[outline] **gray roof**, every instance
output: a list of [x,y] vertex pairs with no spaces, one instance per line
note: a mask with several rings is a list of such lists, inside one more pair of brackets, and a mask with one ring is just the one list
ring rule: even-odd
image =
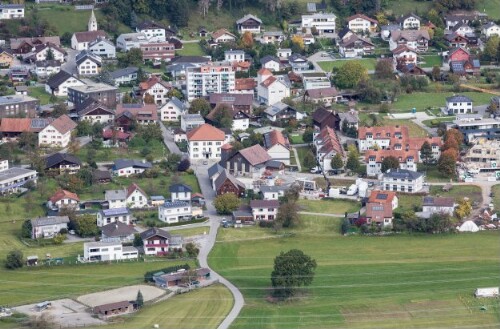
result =
[[108,216],[127,215],[131,213],[130,212],[128,208],[113,208],[111,209],[104,209],[99,212],[102,214],[102,215],[107,217]]
[[466,96],[462,95],[453,95],[455,96],[447,97],[446,100],[448,102],[473,102],[472,99]]
[[129,159],[118,159],[114,161],[114,164],[113,169],[116,170],[122,169],[130,167],[136,167],[141,168],[148,169],[152,167],[152,165],[150,162],[137,160]]
[[76,79],[74,76],[67,72],[63,70],[61,70],[56,74],[51,76],[46,83],[53,89],[58,87],[67,80],[71,78],[75,78]]
[[36,61],[35,63],[36,67],[59,67],[61,66],[61,62],[58,60],[45,60],[41,61]]
[[182,201],[178,201],[170,202],[172,201],[166,201],[162,206],[161,204],[160,208],[176,208],[189,206],[189,202]]
[[358,112],[356,111],[350,112],[352,111],[350,111],[343,113],[339,113],[341,120],[344,120],[349,123],[355,124],[359,122]]
[[66,153],[58,153],[60,152],[50,155],[45,158],[45,169],[47,169],[59,164],[63,162],[67,162],[72,163],[77,165],[81,165],[81,160],[77,157],[73,155]]
[[276,186],[262,186],[261,185],[260,190],[262,193],[275,192],[285,191],[288,188],[285,186],[278,186],[274,185]]
[[201,115],[199,114],[184,114],[183,116],[182,114],[182,119],[186,122],[202,122],[204,123],[205,121]]
[[112,246],[121,245],[121,242],[115,242],[107,241],[109,242],[103,241],[99,241],[97,242],[85,242],[84,244],[84,248],[104,247],[108,246]]
[[6,170],[0,172],[0,182],[2,182],[9,179],[15,178],[22,175],[30,174],[34,174],[38,173],[34,170],[16,167],[13,167]]
[[185,184],[174,184],[169,187],[169,191],[172,193],[188,192],[192,192],[192,188],[189,186]]
[[384,178],[389,177],[387,178],[406,179],[413,179],[411,180],[417,179],[423,176],[423,173],[408,170],[404,169],[397,169],[395,170],[391,170],[388,172],[384,174]]
[[170,101],[171,102],[178,108],[183,111],[184,110],[188,107],[180,100],[176,97],[175,96],[171,98]]
[[119,200],[125,200],[127,197],[127,191],[126,189],[123,189],[119,190],[106,190],[105,193],[105,199],[106,201]]
[[257,17],[251,14],[248,14],[246,15],[240,19],[235,22],[238,24],[240,24],[248,20],[248,19],[252,19],[262,24],[262,20],[261,20]]
[[266,55],[260,59],[260,63],[263,65],[269,62],[273,61],[278,63],[279,64],[281,63],[279,59],[279,58],[270,55]]
[[114,79],[121,78],[119,77],[127,76],[131,74],[139,72],[137,67],[127,67],[122,69],[116,70],[110,73],[111,77]]
[[278,102],[266,108],[264,112],[269,115],[273,116],[287,109],[287,108],[291,108],[291,109],[296,111],[294,108],[289,105],[282,102]]
[[169,239],[171,238],[171,234],[167,231],[159,228],[151,228],[141,233],[140,235],[142,239],[147,239],[156,235]]
[[216,180],[215,180],[214,184],[216,188],[217,191],[226,180],[227,179],[234,185],[243,188],[245,188],[245,185],[237,179],[226,170],[222,170],[222,171]]
[[215,163],[215,164],[209,167],[208,170],[208,176],[210,179],[217,174],[222,172],[224,169],[219,163]]
[[101,228],[102,234],[107,237],[113,237],[128,236],[133,234],[137,232],[133,227],[119,221],[112,223],[106,225]]
[[31,223],[33,227],[47,226],[52,225],[68,223],[70,221],[68,216],[50,216],[48,217],[43,217],[32,219],[31,218]]

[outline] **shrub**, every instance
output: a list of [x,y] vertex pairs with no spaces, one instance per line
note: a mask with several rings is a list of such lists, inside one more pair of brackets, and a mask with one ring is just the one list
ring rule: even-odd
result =
[[8,269],[13,269],[22,268],[24,264],[23,261],[23,253],[19,250],[13,250],[11,251],[10,251],[6,258],[5,267]]

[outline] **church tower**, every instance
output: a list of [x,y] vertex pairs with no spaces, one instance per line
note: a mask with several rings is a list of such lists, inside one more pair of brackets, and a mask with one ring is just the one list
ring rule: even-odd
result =
[[96,31],[98,30],[97,21],[93,10],[92,10],[90,18],[88,24],[88,31]]

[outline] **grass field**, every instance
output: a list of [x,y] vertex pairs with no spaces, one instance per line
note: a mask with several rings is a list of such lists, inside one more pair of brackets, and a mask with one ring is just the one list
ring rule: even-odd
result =
[[[333,68],[338,68],[344,65],[347,60],[337,60],[335,61],[324,61],[318,62],[318,65],[324,70],[328,72],[331,72]],[[368,70],[373,70],[375,69],[376,59],[372,58],[368,58],[364,59],[351,59],[360,63]]]
[[426,137],[429,135],[427,131],[413,122],[408,120],[402,119],[390,119],[386,117],[382,120],[381,125],[394,126],[407,126],[409,131],[410,137]]
[[303,135],[301,134],[291,134],[289,137],[291,145],[292,144],[300,144],[304,143],[303,139]]
[[205,227],[199,227],[171,230],[170,229],[170,233],[173,235],[180,235],[184,237],[188,237],[198,235],[208,234],[210,230],[210,229],[209,225]]
[[426,120],[422,121],[422,123],[428,127],[433,128],[437,127],[437,125],[434,125],[433,122],[441,123],[444,122],[451,122],[456,118],[454,117],[445,117],[441,118],[438,118]]
[[32,97],[36,98],[40,100],[40,105],[45,105],[50,103],[50,95],[45,92],[45,88],[43,86],[41,87],[29,87],[28,90],[28,95]]
[[302,199],[297,202],[301,207],[301,211],[318,213],[333,214],[341,214],[343,217],[345,212],[355,212],[359,210],[362,206],[357,202],[345,200],[304,200]]
[[[127,148],[103,148],[95,149],[96,153],[93,161],[99,162],[103,162],[112,161],[123,158],[128,159],[140,159],[144,158],[141,154],[142,147],[131,147]],[[167,153],[168,153],[164,143],[156,141],[152,143],[148,143],[147,147],[150,151],[150,153],[153,157],[153,159],[158,160],[164,158]],[[87,145],[87,146],[80,148],[76,155],[81,159],[85,161],[88,150],[93,147],[91,145]]]
[[493,186],[491,191],[493,192],[495,196],[493,197],[493,201],[496,211],[500,211],[500,184],[498,185]]
[[183,49],[180,49],[176,51],[177,54],[181,56],[202,56],[206,55],[203,51],[199,43],[186,43],[184,44],[183,45]]
[[160,328],[181,328],[186,329],[209,328],[216,328],[229,312],[233,304],[233,299],[229,290],[222,285],[218,284],[190,292],[186,294],[178,295],[163,302],[145,306],[142,310],[129,316],[121,317],[113,320],[114,323],[105,328],[153,328],[153,324],[160,324]]
[[[426,181],[429,182],[440,182],[445,183],[450,182],[450,178],[443,177],[442,175],[438,170],[437,166],[435,165],[430,165],[426,166],[425,164],[418,164],[418,171],[420,172],[424,172],[426,176]],[[453,177],[453,181],[456,181],[456,177]]]
[[422,57],[425,63],[420,66],[426,68],[437,66],[441,66],[441,57],[438,55],[423,55]]
[[[499,324],[498,303],[493,300],[475,301],[472,296],[474,288],[498,285],[498,268],[500,261],[497,248],[499,240],[499,232],[484,232],[476,234],[452,235],[430,235],[371,237],[356,236],[343,237],[338,234],[339,219],[306,217],[301,229],[291,235],[277,236],[266,230],[254,228],[238,230],[226,229],[219,232],[216,245],[209,258],[210,265],[219,273],[238,286],[245,298],[245,307],[231,328],[447,328],[457,326],[494,326]],[[269,290],[273,260],[276,254],[293,248],[299,248],[316,259],[318,265],[313,283],[305,293],[286,303],[272,304],[266,300]],[[488,311],[479,311],[482,304],[487,305]]]
[[303,146],[305,147],[296,147],[297,152],[299,159],[295,159],[301,162],[300,163],[302,167],[302,171],[305,172],[309,172],[311,168],[306,168],[304,165],[304,155],[312,150],[307,146]]
[[[435,92],[418,92],[420,93],[405,94],[399,95],[396,102],[394,102],[391,106],[395,111],[408,112],[414,107],[418,110],[423,110],[429,107],[445,107],[446,97],[453,96],[452,92],[439,93]],[[464,92],[460,95],[465,95],[471,98],[474,102],[475,106],[489,103],[492,95],[476,92]]]
[[[434,196],[445,197],[450,197],[455,198],[456,202],[463,200],[464,197],[468,197],[472,202],[476,202],[480,205],[483,203],[481,190],[480,187],[472,185],[458,185],[453,187],[450,191],[446,192],[442,191],[442,186],[430,186],[430,195]],[[403,209],[410,210],[415,206],[420,207],[422,203],[422,196],[402,195],[402,194],[398,196],[399,200],[399,207]]]
[[483,11],[487,13],[489,18],[497,20],[500,19],[500,11],[498,10],[500,7],[500,0],[478,0],[477,3],[476,7],[478,11],[483,12]]

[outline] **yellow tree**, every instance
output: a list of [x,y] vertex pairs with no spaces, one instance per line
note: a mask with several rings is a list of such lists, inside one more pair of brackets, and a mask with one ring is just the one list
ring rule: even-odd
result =
[[149,104],[154,104],[155,102],[154,96],[149,94],[150,93],[146,93],[144,96],[144,103]]
[[304,45],[304,41],[302,37],[303,36],[298,35],[294,35],[293,37],[292,35],[291,42],[294,44],[301,50],[303,50],[305,46]]
[[241,37],[240,42],[240,44],[245,48],[252,48],[254,44],[254,41],[252,33],[248,31],[246,31],[246,33],[245,31]]
[[459,219],[461,220],[467,217],[471,214],[472,210],[472,206],[470,200],[466,199],[462,199],[464,200],[461,200],[455,210],[455,216]]

